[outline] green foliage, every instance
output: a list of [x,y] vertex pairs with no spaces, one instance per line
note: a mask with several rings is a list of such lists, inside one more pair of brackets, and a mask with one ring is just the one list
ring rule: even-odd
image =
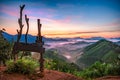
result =
[[46,59],[45,65],[45,69],[46,68],[50,70],[57,70],[63,72],[72,73],[73,75],[74,71],[79,70],[78,66],[77,66],[73,63],[69,63],[61,61],[56,59],[57,60],[53,59]]
[[52,50],[47,50],[44,55],[44,58],[51,59],[56,59],[61,61],[65,61],[67,59],[63,56],[58,54],[57,50],[54,50],[50,49]]
[[2,31],[0,29],[0,63],[3,63],[5,65],[6,60],[10,59],[11,57],[11,55],[12,43],[10,43],[6,40],[4,39],[2,35]]
[[82,71],[77,73],[77,76],[80,76],[86,79],[90,79],[104,76],[111,75],[120,75],[120,68],[119,64],[120,66],[120,62],[119,60],[117,64],[115,63],[114,65],[112,62],[112,64],[97,62],[95,63],[86,69],[85,69]]
[[19,56],[17,57],[22,59],[24,57],[30,56],[31,58],[31,52],[27,51],[19,51],[18,55]]
[[30,74],[34,73],[36,69],[39,65],[38,62],[37,62],[31,58],[25,58],[24,56],[24,58],[17,60],[14,64],[13,60],[10,60],[6,62],[7,66],[7,70],[5,70],[9,73],[15,72],[18,73],[26,74]]
[[53,59],[48,59],[47,61],[49,62],[46,62],[46,66],[47,64],[46,68],[54,70],[56,70],[64,72],[69,72],[67,71],[71,70],[71,68],[70,70],[71,66],[67,67],[69,66],[66,66],[70,64],[62,61],[60,61],[56,59],[57,60]]
[[93,57],[91,59],[87,58],[86,57],[86,61],[89,65],[89,62],[92,62],[91,60],[93,60],[93,62],[92,64],[94,65],[92,65],[87,68],[86,68],[82,71],[80,71],[80,68],[73,63],[69,63],[64,60],[58,56],[57,51],[55,54],[54,51],[50,51],[49,49],[49,51],[45,53],[46,60],[45,61],[45,68],[49,69],[49,70],[53,69],[51,70],[56,70],[64,72],[70,73],[76,76],[81,77],[82,77],[88,80],[93,80],[91,79],[104,76],[111,75],[120,75],[120,65],[119,67],[120,63],[120,60],[116,58],[113,62],[112,60],[113,63],[99,62],[94,62],[97,61],[97,59]]
[[46,58],[45,63],[45,68],[49,69],[50,70],[57,70],[63,72],[72,73],[73,74],[76,70],[80,70],[78,66],[73,63],[70,63],[66,62],[66,60],[63,56],[58,54],[57,51],[51,50],[47,50],[49,51],[46,51],[45,55],[44,53],[45,60]]
[[117,45],[112,42],[108,41],[104,39],[102,40],[101,40],[91,45],[87,46],[84,50],[84,54],[77,60],[77,65],[78,63],[80,67],[83,68],[89,67],[89,66],[93,64],[97,61],[109,63],[111,63],[118,58],[119,53],[120,55],[119,49],[120,51],[120,46]]

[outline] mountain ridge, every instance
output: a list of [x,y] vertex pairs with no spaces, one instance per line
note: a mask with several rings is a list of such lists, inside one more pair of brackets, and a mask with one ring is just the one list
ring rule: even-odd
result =
[[[70,41],[72,41],[77,40],[77,41],[82,39],[83,40],[97,40],[106,39],[102,37],[98,37],[84,38],[79,37],[69,38],[47,38],[43,36],[43,41],[47,42],[46,41],[52,42],[50,41],[67,41],[65,42]],[[16,35],[12,35],[6,32],[2,31],[2,34],[6,40],[11,41],[9,42],[15,41],[13,42],[17,41],[17,33]],[[34,36],[30,34],[26,35],[28,36],[28,43],[34,43],[36,39],[36,36]],[[25,42],[25,34],[22,34],[21,37],[20,42]],[[120,42],[120,38],[118,37],[114,38],[108,38],[111,39],[118,39]]]
[[110,41],[108,41],[104,39],[103,39],[99,41],[86,47],[85,49],[84,47],[84,54],[75,62],[78,64],[82,67],[87,67],[91,65],[97,61],[108,62],[108,63],[111,62],[109,63],[116,61],[114,60],[118,60],[117,59],[120,54],[120,46]]

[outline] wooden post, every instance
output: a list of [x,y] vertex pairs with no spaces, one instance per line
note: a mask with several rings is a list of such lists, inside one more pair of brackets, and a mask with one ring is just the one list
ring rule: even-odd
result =
[[18,43],[21,37],[22,31],[24,25],[22,23],[22,13],[25,6],[26,5],[22,5],[21,7],[20,5],[20,18],[18,20],[19,25],[20,29],[21,30],[17,30],[18,36],[17,41]]
[[25,20],[27,25],[27,30],[25,36],[25,42],[27,45],[27,37],[29,29],[29,17],[28,19],[26,14],[25,16]]
[[38,27],[38,31],[37,44],[38,42],[43,49],[40,54],[40,60],[39,58],[40,66],[40,71],[42,76],[44,76],[44,61],[43,57],[44,49],[42,45],[42,39],[41,32],[41,28],[42,24],[40,24],[40,19],[37,20]]
[[42,39],[41,32],[41,28],[42,24],[40,24],[40,19],[37,19],[38,29],[38,33],[37,42],[38,42],[42,43]]
[[18,20],[19,25],[20,29],[21,30],[17,30],[18,35],[17,40],[18,41],[14,43],[16,44],[14,44],[12,53],[14,56],[14,61],[17,61],[15,60],[19,57],[17,57],[17,53],[20,51],[26,51],[39,52],[40,54],[40,58],[39,61],[40,65],[39,69],[40,67],[40,72],[41,76],[44,76],[44,63],[43,54],[45,50],[45,48],[43,48],[43,45],[41,33],[41,28],[42,24],[40,24],[40,19],[37,19],[38,28],[38,32],[37,36],[36,43],[34,43],[28,44],[27,41],[27,36],[29,28],[29,17],[28,19],[26,14],[25,16],[25,20],[27,25],[27,29],[25,37],[25,43],[19,42],[21,37],[22,31],[24,25],[22,23],[22,12],[25,6],[26,5],[22,5],[21,7],[20,5],[20,18]]
[[41,28],[40,19],[37,20],[38,24],[38,35],[40,38],[41,34]]

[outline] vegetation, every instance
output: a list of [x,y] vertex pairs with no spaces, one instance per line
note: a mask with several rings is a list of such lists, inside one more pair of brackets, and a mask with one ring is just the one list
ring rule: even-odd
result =
[[67,59],[63,56],[58,54],[57,50],[54,50],[50,49],[52,50],[47,50],[44,55],[44,58],[51,59],[57,59],[63,61],[65,61]]
[[4,31],[0,30],[0,65],[4,64],[5,65],[6,60],[11,59],[12,55],[11,56],[11,51],[12,47],[11,49],[12,43],[9,43],[7,40],[3,38],[2,33]]
[[38,62],[29,57],[25,57],[21,59],[18,59],[14,64],[14,61],[12,60],[10,60],[6,62],[7,68],[6,72],[7,71],[9,73],[15,73],[28,74],[33,74],[35,71],[38,66],[39,68],[39,66]]
[[86,79],[91,79],[104,76],[113,75],[120,75],[120,68],[119,64],[120,66],[120,61],[118,61],[116,65],[116,63],[113,63],[109,64],[111,63],[106,63],[96,62],[92,65],[86,69],[82,70],[84,71],[78,72],[76,72],[78,73],[74,75],[80,76]]
[[[62,61],[60,57],[59,59],[59,56],[55,56],[58,54],[57,53],[56,51],[49,51],[48,50],[48,54],[46,51],[45,55],[46,59],[45,62],[46,60],[45,65],[45,67],[50,70],[56,70],[64,72],[70,73],[76,76],[81,77],[87,80],[99,77],[110,75],[120,75],[120,65],[119,67],[120,63],[120,60],[118,58],[111,63],[102,62],[98,62],[98,61],[93,64],[87,68],[85,68],[85,69],[81,71],[74,63],[68,63],[62,59]],[[54,55],[54,58],[51,57],[53,57]],[[50,54],[49,52],[50,52],[51,52]],[[49,53],[50,55],[49,57]]]
[[120,75],[120,65],[119,67],[120,63],[120,61],[117,57],[116,62],[114,59],[113,63],[97,62],[94,63],[94,64],[87,68],[82,71],[79,71],[81,70],[77,67],[76,66],[76,65],[72,63],[68,63],[64,60],[59,57],[56,51],[52,51],[48,50],[48,52],[47,50],[44,56],[46,57],[45,67],[49,69],[56,70],[60,71],[65,72],[71,73],[77,76],[82,77],[86,79],[90,79],[99,77],[109,75]]
[[45,52],[47,53],[44,54],[45,60],[46,58],[45,63],[45,68],[49,69],[50,71],[50,69],[53,70],[57,70],[63,72],[72,73],[73,75],[74,71],[79,71],[80,70],[78,66],[73,63],[69,63],[64,60],[65,58],[61,56],[58,56],[58,53],[55,51],[49,50]]
[[82,67],[80,68],[85,68],[93,64],[97,61],[109,63],[111,63],[116,60],[117,60],[118,56],[120,55],[120,51],[118,50],[120,50],[120,46],[117,45],[111,42],[104,39],[102,40],[101,40],[97,42],[96,43],[86,47],[84,50],[84,54],[81,56],[82,57],[78,59],[76,63],[80,65]]
[[[89,46],[84,49],[84,53],[80,59],[78,59],[76,63],[80,65],[80,67],[73,63],[68,63],[66,58],[64,56],[57,54],[59,53],[55,50],[47,50],[44,55],[45,61],[45,68],[49,69],[50,70],[58,70],[58,71],[70,73],[79,77],[85,78],[86,80],[109,75],[120,75],[120,50],[120,46],[117,45],[109,41],[105,40],[101,40],[97,42],[96,43]],[[10,55],[12,44],[8,42],[3,38],[1,34],[0,35],[0,64],[1,62],[5,63],[6,61],[7,69],[6,71],[9,73],[13,73],[13,72],[17,73],[28,74],[33,74],[36,70],[37,66],[38,68],[39,66],[38,62],[32,59],[31,56],[27,57],[23,57],[26,55],[28,55],[31,53],[27,51],[25,55],[19,54],[19,58],[21,57],[21,59],[19,59],[14,64],[13,60],[9,60],[11,59],[11,53]],[[84,67],[86,67],[82,70],[79,68]]]

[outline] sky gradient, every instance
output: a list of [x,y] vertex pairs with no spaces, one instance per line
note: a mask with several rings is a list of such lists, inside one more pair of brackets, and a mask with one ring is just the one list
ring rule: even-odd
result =
[[[5,28],[7,33],[13,34],[17,34],[16,30],[19,29],[18,21],[19,15],[19,5],[25,4],[26,5],[24,10],[23,12],[24,16],[26,13],[30,20],[29,21],[30,27],[29,34],[36,35],[37,33],[37,20],[38,18],[41,19],[42,27],[42,35],[46,37],[85,37],[83,38],[90,37],[94,37],[99,36],[108,38],[113,37],[120,37],[120,0],[0,0],[0,29]],[[23,19],[24,28],[23,33],[27,32],[26,31],[26,24],[24,20]]]

